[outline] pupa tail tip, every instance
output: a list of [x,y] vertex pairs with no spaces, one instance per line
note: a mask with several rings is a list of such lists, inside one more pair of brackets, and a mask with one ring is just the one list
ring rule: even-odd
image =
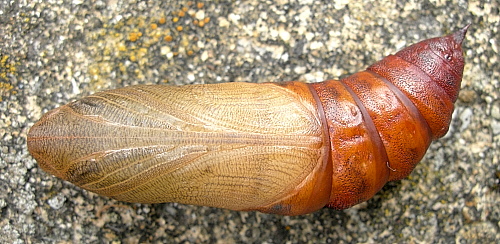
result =
[[471,25],[471,22],[464,27],[458,31],[453,34],[454,39],[456,43],[460,44],[462,43],[464,39],[468,29]]

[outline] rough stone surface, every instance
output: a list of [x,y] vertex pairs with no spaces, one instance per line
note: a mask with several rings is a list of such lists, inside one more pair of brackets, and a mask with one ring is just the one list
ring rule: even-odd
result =
[[[436,0],[424,1],[288,1],[220,1],[206,2],[174,1],[83,1],[14,1],[0,0],[0,243],[7,243],[235,243],[467,243],[472,242],[491,243],[500,241],[500,165],[500,122],[499,1]],[[256,82],[295,80],[314,81],[341,77],[353,73],[409,44],[428,38],[451,33],[467,24],[472,23],[464,45],[466,63],[462,87],[450,131],[445,137],[433,143],[425,157],[408,179],[390,183],[372,199],[349,210],[339,211],[324,209],[305,216],[286,217],[250,212],[239,212],[171,203],[151,205],[122,203],[87,192],[41,171],[28,153],[26,146],[26,132],[42,114],[65,103],[100,90],[135,84],[173,84],[210,83],[235,81]]]

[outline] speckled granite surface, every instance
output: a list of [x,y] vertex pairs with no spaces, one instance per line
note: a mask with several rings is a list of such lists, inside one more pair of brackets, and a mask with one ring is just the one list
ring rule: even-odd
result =
[[[162,3],[154,1],[12,1],[0,0],[0,243],[207,243],[382,243],[491,243],[500,240],[500,168],[499,164],[500,124],[499,1],[476,2],[431,0],[422,3],[397,1],[299,1],[223,1],[205,2],[173,1]],[[472,22],[464,45],[466,63],[461,92],[450,131],[446,137],[432,144],[427,154],[408,179],[390,183],[371,200],[345,211],[326,209],[304,216],[286,217],[250,212],[239,212],[171,203],[152,205],[122,203],[87,192],[47,174],[39,169],[26,149],[26,135],[29,128],[44,112],[73,100],[100,90],[134,84],[178,84],[238,81],[254,82],[300,80],[312,82],[344,76],[353,73],[409,44],[428,38],[450,33]]]

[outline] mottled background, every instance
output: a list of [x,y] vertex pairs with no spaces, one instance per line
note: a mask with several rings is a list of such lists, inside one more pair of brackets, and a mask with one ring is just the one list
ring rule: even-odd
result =
[[[222,243],[334,243],[363,242],[405,243],[436,242],[444,243],[493,242],[500,240],[500,185],[499,146],[500,142],[499,23],[499,1],[430,0],[424,1],[312,1],[220,1],[204,2],[182,1],[83,1],[16,1],[0,0],[0,243],[79,243],[123,242]],[[371,200],[346,211],[324,209],[305,216],[286,217],[250,212],[239,212],[171,203],[151,205],[133,204],[119,202],[87,192],[43,172],[27,152],[26,137],[28,129],[45,112],[73,100],[100,90],[135,84],[184,84],[238,81],[255,82],[298,80],[312,82],[341,77],[360,70],[383,57],[417,41],[454,32],[469,23],[473,23],[464,43],[466,63],[461,91],[449,134],[432,144],[427,154],[408,179],[390,183]]]

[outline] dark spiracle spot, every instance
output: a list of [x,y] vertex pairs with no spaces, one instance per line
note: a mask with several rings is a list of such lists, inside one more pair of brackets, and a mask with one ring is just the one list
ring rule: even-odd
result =
[[67,172],[67,180],[77,185],[81,185],[98,180],[102,177],[103,170],[98,164],[91,160],[78,163],[70,167]]
[[82,99],[81,99],[71,103],[67,105],[76,112],[82,114],[86,114],[93,111],[97,111],[105,106],[101,100],[100,99],[87,97]]

